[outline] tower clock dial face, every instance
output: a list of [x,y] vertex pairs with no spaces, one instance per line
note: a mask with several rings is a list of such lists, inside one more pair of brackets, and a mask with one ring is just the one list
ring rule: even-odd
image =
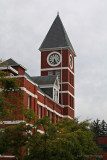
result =
[[56,66],[60,64],[62,59],[61,54],[58,52],[52,52],[48,55],[47,59],[47,63],[51,66]]
[[71,54],[69,57],[69,62],[71,69],[73,66],[73,59]]

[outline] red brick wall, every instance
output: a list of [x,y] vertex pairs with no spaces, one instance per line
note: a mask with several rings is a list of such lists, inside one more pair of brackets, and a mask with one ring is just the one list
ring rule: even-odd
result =
[[[52,52],[50,51],[43,51],[41,54],[41,69],[46,68],[56,68],[52,66],[50,66],[47,62],[47,56]],[[60,67],[62,65],[60,64],[56,67]],[[60,54],[60,51],[56,51],[59,52]]]
[[20,66],[11,66],[18,71],[18,75],[24,75],[25,73],[25,69]]
[[[104,144],[105,145],[107,146],[107,136],[104,137],[97,137],[97,145],[101,146],[102,144],[104,148]],[[103,160],[107,160],[107,151],[102,151],[101,153],[103,156]],[[107,149],[107,148],[106,147],[106,149]]]
[[[65,49],[67,50],[61,50],[63,51],[60,50],[46,51],[41,52],[41,69],[46,68],[57,68],[55,67],[57,66],[53,67],[49,65],[48,65],[47,61],[47,57],[51,52],[56,51],[60,53],[61,55],[62,53],[62,67],[69,67],[74,73],[74,56],[72,56],[73,58],[73,66],[72,70],[69,64],[69,55],[71,54],[69,50]],[[60,64],[56,67],[61,67],[61,64]]]
[[107,137],[98,137],[97,140],[97,144],[106,144],[107,146]]
[[62,84],[62,90],[64,91],[68,91],[72,94],[74,95],[74,88],[68,84]]
[[74,118],[74,110],[70,109],[69,107],[65,107],[63,111],[63,114],[66,115],[70,116],[70,117]]
[[41,76],[47,76],[48,75],[48,71],[41,71]]

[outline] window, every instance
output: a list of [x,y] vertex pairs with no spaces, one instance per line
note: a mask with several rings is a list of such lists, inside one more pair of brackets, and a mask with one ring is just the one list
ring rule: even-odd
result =
[[56,89],[54,87],[54,101],[56,98]]
[[31,97],[32,96],[28,95],[28,109],[32,108],[31,107]]
[[70,97],[70,105],[73,109],[74,107],[74,99],[71,95]]
[[69,57],[69,61],[71,69],[72,69],[73,65],[73,58],[71,54]]
[[58,89],[57,91],[54,87],[54,101],[55,101],[59,103],[59,94]]
[[52,112],[50,112],[50,120],[52,123]]
[[48,75],[53,75],[53,71],[48,71]]
[[60,70],[56,70],[56,74],[58,77],[60,83]]
[[56,99],[59,104],[59,98],[58,93],[59,95],[58,90],[56,95],[57,99]]
[[71,95],[70,98],[70,107],[72,104]]
[[57,114],[56,117],[56,122],[58,122],[59,118]]
[[39,106],[39,118],[42,118],[42,106]]
[[49,118],[49,110],[47,110],[47,115]]
[[73,87],[74,85],[74,77],[72,73],[68,73],[70,74],[70,83]]

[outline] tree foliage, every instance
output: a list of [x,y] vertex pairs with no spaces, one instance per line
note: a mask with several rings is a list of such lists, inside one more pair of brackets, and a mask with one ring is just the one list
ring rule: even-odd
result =
[[9,119],[14,120],[22,118],[23,114],[23,104],[21,99],[22,97],[21,91],[19,87],[19,82],[17,78],[11,78],[7,77],[7,73],[2,71],[0,71],[0,121],[7,120]]
[[99,119],[95,120],[91,123],[91,128],[93,132],[94,132],[96,136],[107,136],[107,124],[104,120],[100,121]]
[[[17,160],[56,160],[54,159],[61,160],[85,160],[88,155],[93,154],[93,155],[97,153],[98,149],[93,141],[93,133],[90,128],[90,124],[89,121],[87,121],[79,122],[78,119],[74,119],[70,120],[66,119],[62,119],[55,124],[52,124],[49,118],[47,117],[42,118],[44,119],[37,119],[34,112],[32,110],[24,109],[21,97],[21,92],[19,86],[18,80],[14,78],[5,78],[6,74],[4,72],[0,72],[0,89],[1,87],[0,94],[0,127],[1,125],[0,134],[0,154],[5,154],[10,153],[15,156]],[[17,120],[22,118],[24,115],[26,122],[22,122],[16,125],[13,125],[9,126],[5,125],[4,120]]]
[[25,124],[23,123],[22,125],[21,123],[17,125],[7,125],[7,123],[5,122],[12,121],[10,122],[18,120],[23,119],[24,113],[24,106],[22,100],[22,95],[21,91],[19,87],[19,82],[17,78],[11,77],[13,78],[8,77],[6,72],[0,71],[0,154],[2,154],[13,153],[11,154],[18,156],[16,157],[21,157],[22,152],[20,152],[22,146],[24,146],[26,141],[26,136],[24,136],[25,128]]
[[[87,156],[87,157],[91,154],[97,154],[98,149],[96,145],[93,141],[93,134],[90,129],[90,125],[88,121],[86,121],[79,123],[77,119],[72,120],[64,119],[60,120],[58,123],[54,124],[51,123],[48,117],[44,117],[44,118],[37,121],[36,126],[37,127],[34,133],[34,134],[31,135],[29,139],[28,146],[29,154],[27,155],[26,160],[51,160],[56,160],[54,159],[61,160],[76,160],[80,159],[82,160],[86,159],[86,154]],[[39,133],[38,130],[39,128],[44,129],[44,134]]]

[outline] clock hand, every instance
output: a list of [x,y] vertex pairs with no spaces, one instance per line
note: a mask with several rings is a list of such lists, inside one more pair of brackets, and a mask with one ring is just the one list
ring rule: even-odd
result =
[[58,58],[56,56],[55,58],[56,64],[58,62]]
[[54,64],[56,64],[56,60],[54,56]]

